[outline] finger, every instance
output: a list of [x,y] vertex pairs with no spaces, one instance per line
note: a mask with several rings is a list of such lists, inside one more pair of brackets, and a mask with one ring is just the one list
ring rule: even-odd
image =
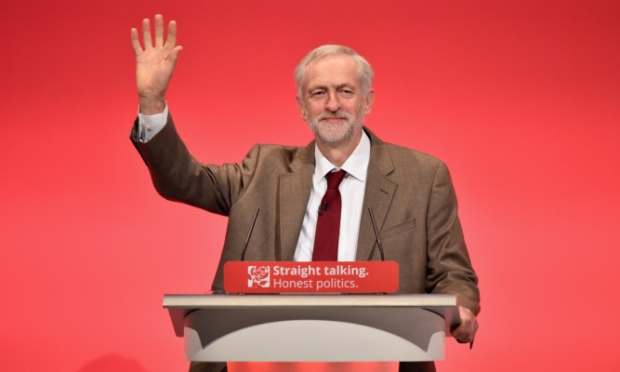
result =
[[451,331],[452,336],[458,341],[461,342],[468,342],[469,332],[469,330],[471,326],[469,319],[465,318],[461,318],[461,323],[452,328]]
[[170,58],[173,63],[176,63],[177,60],[180,52],[182,51],[182,47],[181,46],[177,46],[171,51]]
[[451,331],[452,336],[460,343],[466,343],[471,342],[474,340],[478,327],[477,321],[473,318],[462,323]]
[[168,34],[165,46],[168,48],[172,49],[176,46],[176,42],[177,26],[176,21],[172,21],[171,20],[168,26]]
[[152,43],[150,25],[150,21],[147,17],[143,21],[142,27],[144,44],[144,48],[145,50],[153,48],[152,47]]
[[138,30],[136,28],[132,28],[131,31],[131,40],[134,51],[136,55],[142,54],[143,50],[141,46],[138,34]]
[[162,47],[164,44],[164,22],[163,17],[160,13],[155,16],[155,47]]

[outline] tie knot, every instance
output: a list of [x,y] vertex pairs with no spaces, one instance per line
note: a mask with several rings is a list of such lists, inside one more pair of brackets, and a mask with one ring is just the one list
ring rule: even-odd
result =
[[326,175],[326,177],[328,185],[328,190],[338,189],[339,186],[346,174],[347,173],[343,170],[338,170],[340,171],[331,172]]

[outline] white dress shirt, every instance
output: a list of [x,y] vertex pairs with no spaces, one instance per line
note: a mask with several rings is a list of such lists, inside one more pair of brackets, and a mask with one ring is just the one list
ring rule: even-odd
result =
[[354,151],[341,168],[337,168],[326,159],[316,146],[315,149],[315,167],[312,182],[312,188],[294,257],[294,261],[312,261],[312,257],[319,207],[327,188],[326,174],[332,171],[341,169],[348,172],[339,187],[342,201],[341,217],[338,250],[338,261],[355,261],[356,257],[358,235],[362,212],[366,179],[371,147],[370,140],[364,131],[362,139]]

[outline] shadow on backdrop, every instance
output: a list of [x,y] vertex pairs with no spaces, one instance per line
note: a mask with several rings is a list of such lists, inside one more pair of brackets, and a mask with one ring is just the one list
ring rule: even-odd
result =
[[80,372],[112,372],[110,371],[119,372],[147,372],[137,361],[129,358],[126,358],[118,354],[107,354],[91,361],[77,371]]

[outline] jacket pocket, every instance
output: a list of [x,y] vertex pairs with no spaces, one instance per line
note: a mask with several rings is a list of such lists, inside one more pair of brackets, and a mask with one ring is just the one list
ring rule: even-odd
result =
[[416,222],[415,218],[411,218],[400,223],[387,229],[380,232],[380,236],[382,240],[384,240],[397,235],[401,233],[412,229],[416,226]]

